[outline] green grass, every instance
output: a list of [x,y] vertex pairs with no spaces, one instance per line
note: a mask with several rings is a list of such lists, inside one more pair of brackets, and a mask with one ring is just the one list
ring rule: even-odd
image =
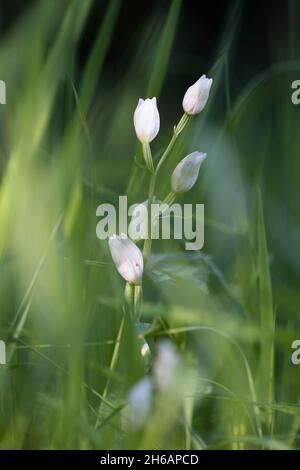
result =
[[[77,51],[93,1],[87,0],[36,2],[2,39],[0,49],[1,79],[7,82],[7,104],[0,107],[0,338],[7,342],[7,366],[0,366],[0,449],[68,449],[160,448],[165,449],[299,449],[300,405],[300,371],[291,364],[291,342],[300,337],[299,254],[300,213],[299,202],[299,110],[291,104],[289,91],[292,80],[300,73],[300,62],[287,59],[241,84],[239,94],[231,88],[235,45],[240,8],[237,4],[228,17],[215,57],[211,57],[211,70],[196,70],[195,81],[203,72],[214,77],[213,93],[205,111],[188,124],[165,163],[157,183],[159,199],[169,191],[169,176],[179,159],[197,148],[208,153],[196,187],[183,198],[184,202],[205,203],[205,246],[201,252],[185,253],[183,241],[155,241],[145,276],[140,333],[124,309],[124,283],[112,263],[107,244],[96,239],[96,208],[101,202],[115,202],[128,191],[130,203],[144,201],[147,196],[148,173],[140,168],[143,155],[134,135],[132,115],[139,96],[157,96],[162,118],[162,129],[152,148],[156,162],[181,115],[182,95],[166,89],[166,80],[171,72],[171,53],[175,62],[174,42],[181,19],[181,1],[173,0],[163,17],[154,10],[128,64],[126,74],[117,78],[103,69],[123,6],[122,0],[110,0],[83,70],[79,69]],[[181,360],[180,379],[170,391],[155,397],[149,417],[141,431],[127,430],[123,417],[128,391],[146,374],[140,351],[142,337],[146,337],[155,358],[157,341],[167,336],[177,347]],[[172,109],[169,113],[164,94],[172,97]]]

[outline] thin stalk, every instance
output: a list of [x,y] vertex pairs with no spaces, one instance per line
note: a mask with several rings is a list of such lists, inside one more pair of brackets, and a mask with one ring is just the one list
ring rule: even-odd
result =
[[156,172],[155,172],[151,175],[148,194],[148,224],[147,228],[148,230],[147,237],[144,242],[143,253],[144,259],[144,263],[146,264],[148,260],[151,250],[152,241],[151,224],[151,207],[154,195],[156,180]]
[[156,169],[156,173],[157,175],[162,165],[173,148],[178,137],[181,132],[182,132],[189,120],[189,115],[185,113],[184,114],[177,125],[178,126],[174,126],[174,130],[173,135],[159,162]]
[[155,173],[154,172],[154,168],[152,156],[150,146],[148,142],[142,144],[143,154],[146,165],[151,174]]
[[100,425],[101,413],[102,406],[105,402],[107,398],[111,381],[114,372],[119,356],[120,344],[124,328],[125,320],[125,313],[122,318],[116,339],[116,340],[110,364],[110,371],[105,387],[104,391],[102,395],[102,399],[99,406],[98,410],[97,419],[95,425],[95,429],[98,429],[99,425]]
[[[154,197],[155,187],[157,176],[160,170],[162,165],[173,148],[176,141],[180,133],[182,132],[189,120],[189,115],[185,113],[184,114],[177,125],[178,126],[174,126],[174,130],[173,135],[158,164],[155,171],[153,165],[153,161],[150,147],[148,143],[143,144],[143,152],[144,158],[151,175],[148,194],[148,235],[145,240],[143,249],[144,261],[146,265],[151,251],[152,242],[151,223],[151,205]],[[170,195],[172,194],[172,200],[174,195],[171,192]]]
[[131,317],[134,321],[138,321],[139,319],[142,294],[142,287],[139,285],[134,285],[127,282],[126,284],[124,293],[125,301],[126,302],[125,306]]
[[142,287],[139,285],[135,285],[134,288],[134,317],[136,322],[139,322],[140,318],[140,310],[142,294]]
[[163,204],[171,205],[174,201],[176,197],[176,195],[172,190],[165,198],[163,201]]
[[129,311],[130,315],[133,315],[134,309],[134,286],[131,284],[127,282],[125,286],[124,294],[125,300],[125,307],[127,307]]

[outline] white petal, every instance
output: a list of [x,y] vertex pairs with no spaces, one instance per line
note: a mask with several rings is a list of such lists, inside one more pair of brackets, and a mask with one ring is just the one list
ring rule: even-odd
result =
[[205,106],[209,97],[210,89],[212,85],[213,80],[208,78],[203,74],[199,79],[199,80],[189,87],[184,96],[183,101],[183,108],[186,113],[192,115],[197,114],[201,112]]
[[148,417],[150,411],[151,405],[152,388],[153,388],[151,379],[149,377],[145,377],[138,382],[130,391],[128,395],[128,404],[125,410],[124,416],[126,425],[131,427],[137,429],[143,426]]
[[153,370],[154,379],[158,389],[162,391],[168,388],[172,383],[177,368],[179,364],[179,357],[176,349],[174,345],[169,340],[165,340],[158,343],[158,353],[156,359],[154,363]]
[[132,212],[131,219],[128,229],[128,233],[132,240],[137,241],[142,240],[146,238],[148,234],[148,201],[144,201],[143,203],[137,204],[134,208]]
[[176,167],[173,173],[171,178],[171,182],[172,190],[176,193],[183,193],[189,190],[193,187],[197,180],[199,172],[200,167],[205,158],[206,158],[207,154],[199,152],[193,152],[180,161]]
[[109,238],[109,246],[113,260],[119,272],[126,281],[133,284],[140,285],[143,274],[143,258],[142,254],[140,250],[130,239],[115,235]]
[[158,109],[157,110],[156,98],[144,100],[140,99],[134,113],[134,125],[137,137],[141,142],[145,143],[149,143],[155,138],[159,131],[160,125],[160,119]]

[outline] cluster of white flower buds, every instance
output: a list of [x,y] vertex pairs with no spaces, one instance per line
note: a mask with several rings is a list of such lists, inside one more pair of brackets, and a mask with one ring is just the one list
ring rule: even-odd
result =
[[[160,126],[160,116],[158,110],[156,97],[144,100],[140,98],[134,113],[134,125],[137,138],[143,143],[148,143],[152,142],[159,132]],[[189,87],[184,96],[182,104],[184,111],[187,115],[195,115],[200,113],[204,108],[208,100],[213,80],[206,77],[206,75],[202,75],[196,83]]]
[[[144,267],[144,263],[143,254],[133,241],[124,236],[119,236],[115,235],[109,238],[109,246],[113,260],[121,276],[130,284],[136,286],[141,286]],[[134,113],[134,126],[137,137],[143,145],[145,162],[150,172],[154,172],[153,162],[149,145],[156,137],[160,128],[160,117],[158,109],[156,97],[149,99],[140,99]],[[182,194],[188,191],[193,187],[197,180],[201,164],[206,159],[206,153],[196,151],[188,155],[180,161],[174,170],[171,179],[171,188],[174,195]],[[188,116],[199,114],[204,108],[208,100],[213,80],[202,75],[197,82],[188,88],[184,96],[182,104],[183,108],[185,114],[177,127],[177,131],[181,131],[187,121]],[[142,203],[147,214],[147,202]]]

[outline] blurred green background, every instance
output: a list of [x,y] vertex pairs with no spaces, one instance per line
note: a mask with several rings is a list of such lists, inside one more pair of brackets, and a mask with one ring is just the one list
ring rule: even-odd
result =
[[[296,0],[273,2],[227,1],[221,4],[187,1],[144,2],[113,0],[43,0],[36,2],[1,2],[0,79],[6,82],[8,103],[0,108],[0,337],[7,345],[7,366],[0,366],[0,449],[126,449],[130,448],[181,449],[299,449],[300,403],[300,369],[291,363],[291,342],[299,338],[300,198],[300,108],[291,103],[291,82],[300,78],[299,4]],[[139,97],[157,96],[162,128],[152,147],[155,157],[160,155],[182,113],[181,101],[186,89],[204,73],[215,79],[206,110],[192,120],[178,141],[159,178],[157,196],[162,199],[169,190],[170,175],[178,160],[196,149],[209,153],[196,186],[181,201],[205,204],[205,244],[202,252],[184,252],[184,241],[156,241],[145,277],[142,313],[143,333],[155,358],[158,339],[165,336],[175,343],[183,365],[178,385],[153,401],[152,410],[141,430],[128,429],[122,418],[128,392],[146,372],[140,353],[141,336],[122,308],[124,284],[111,260],[107,244],[96,239],[96,207],[103,202],[117,203],[119,195],[128,194],[130,204],[146,200],[148,175],[140,166],[142,154],[134,133],[132,117]]]

